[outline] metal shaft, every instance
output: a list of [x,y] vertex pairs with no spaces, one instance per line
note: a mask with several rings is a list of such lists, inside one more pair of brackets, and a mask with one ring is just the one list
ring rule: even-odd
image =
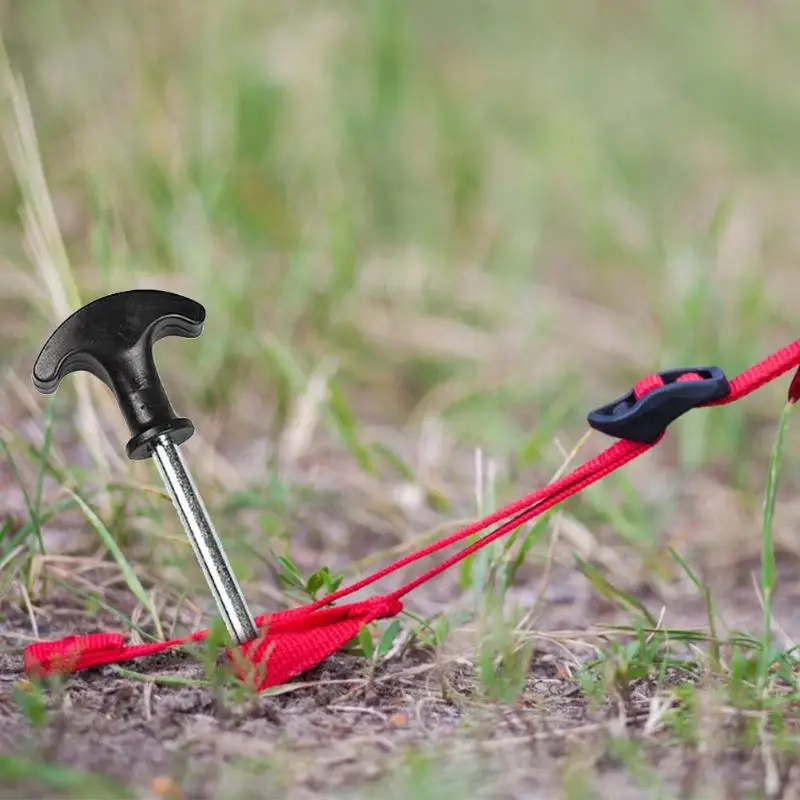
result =
[[239,644],[257,638],[257,629],[236,579],[201,498],[195,486],[186,464],[177,446],[167,436],[161,436],[157,440],[153,450],[153,456],[163,481],[166,486],[213,595],[224,622],[233,640]]

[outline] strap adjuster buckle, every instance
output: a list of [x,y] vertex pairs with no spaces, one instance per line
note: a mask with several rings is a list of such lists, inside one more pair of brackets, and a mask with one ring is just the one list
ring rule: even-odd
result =
[[638,397],[636,388],[612,402],[589,413],[587,420],[590,427],[613,437],[646,444],[653,444],[662,436],[669,424],[689,410],[723,398],[730,393],[730,385],[722,370],[714,366],[676,369],[658,372],[655,376],[660,384]]

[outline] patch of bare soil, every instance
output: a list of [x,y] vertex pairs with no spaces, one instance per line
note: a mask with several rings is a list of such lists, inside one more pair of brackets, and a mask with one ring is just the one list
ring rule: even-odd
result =
[[[19,653],[0,654],[0,751],[101,773],[121,780],[143,798],[181,786],[180,798],[412,796],[422,789],[425,774],[435,775],[440,797],[450,790],[464,797],[550,798],[558,795],[560,785],[592,767],[592,788],[598,797],[647,798],[655,780],[642,766],[635,770],[608,746],[614,733],[646,738],[647,767],[669,787],[666,797],[691,797],[694,786],[709,786],[713,797],[740,798],[764,785],[764,763],[757,748],[745,751],[736,745],[734,720],[716,732],[714,748],[705,752],[671,743],[654,728],[654,686],[641,681],[625,701],[613,699],[596,708],[587,701],[566,668],[567,655],[543,649],[534,658],[522,696],[514,708],[495,706],[480,697],[474,665],[455,656],[436,662],[427,654],[411,652],[368,676],[363,660],[338,654],[302,677],[299,686],[283,694],[237,697],[229,690],[163,683],[172,679],[204,680],[204,667],[189,653],[167,653],[123,665],[141,674],[143,681],[121,676],[113,667],[102,667],[71,676],[59,690],[49,693],[47,719],[41,727],[32,727],[13,698],[13,686],[23,678]],[[41,637],[97,629],[104,621],[66,609],[63,601],[55,615],[42,614]],[[0,634],[5,638],[33,635],[27,613],[5,606]],[[18,784],[0,789],[1,797],[44,796],[42,787]]]

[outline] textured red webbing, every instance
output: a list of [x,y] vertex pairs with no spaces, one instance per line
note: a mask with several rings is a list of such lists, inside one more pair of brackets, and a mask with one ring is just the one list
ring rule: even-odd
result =
[[[361,626],[378,619],[396,616],[404,608],[400,600],[378,596],[364,601],[313,611],[305,607],[277,612],[255,618],[262,635],[227,654],[238,677],[259,689],[279,684],[319,663],[357,635]],[[36,677],[74,672],[100,665],[119,662],[157,653],[186,644],[203,641],[209,631],[199,631],[184,638],[126,646],[122,635],[103,633],[66,637],[60,640],[36,642],[26,647],[24,653],[24,670],[29,676]]]
[[[255,619],[261,633],[257,639],[228,651],[227,655],[238,677],[259,690],[280,684],[318,664],[354,637],[362,626],[378,619],[396,616],[404,609],[400,599],[414,589],[483,547],[558,504],[653,448],[663,437],[648,445],[621,440],[558,480],[442,539],[398,560],[367,577],[305,606],[261,616]],[[33,643],[24,649],[24,670],[32,677],[69,673],[105,664],[124,661],[204,640],[209,632],[200,631],[184,638],[152,643],[125,645],[123,635],[100,633]],[[735,402],[792,369],[800,367],[800,343],[798,339],[730,380],[730,393],[723,398],[703,405],[723,405]],[[406,566],[474,535],[487,531],[482,537],[419,576],[385,595],[378,595],[367,600],[336,606],[331,604],[372,584]],[[664,383],[657,374],[639,380],[633,390],[637,400]],[[800,401],[800,372],[799,368],[789,387],[789,401]],[[695,375],[687,374],[679,380],[698,379]]]

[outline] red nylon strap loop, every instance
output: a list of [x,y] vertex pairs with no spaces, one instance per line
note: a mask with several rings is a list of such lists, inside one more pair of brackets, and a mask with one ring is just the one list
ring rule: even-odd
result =
[[263,635],[227,653],[238,678],[257,690],[281,684],[323,661],[356,636],[362,626],[381,618],[394,617],[402,611],[404,605],[395,598],[378,596],[362,602],[289,617],[290,612],[279,612],[273,615]]
[[[281,683],[319,663],[357,635],[360,627],[380,618],[392,617],[400,613],[404,605],[395,598],[379,596],[363,601],[316,611],[303,606],[255,618],[261,630],[260,637],[226,653],[241,681],[248,681],[258,690]],[[69,636],[57,641],[37,642],[27,646],[24,652],[24,671],[31,677],[66,674],[105,664],[116,663],[153,654],[188,643],[204,640],[209,631],[199,631],[183,639],[125,646],[123,635],[101,633],[82,636]]]
[[[653,374],[638,381],[633,388],[635,398],[639,400],[652,391],[665,385],[662,377],[657,374]],[[680,376],[676,382],[681,382],[702,380],[702,376],[694,372],[690,372]]]
[[[656,442],[642,443],[620,440],[567,475],[439,541],[408,555],[356,582],[308,605],[257,617],[256,622],[261,631],[258,638],[227,653],[237,676],[259,690],[282,683],[321,662],[355,636],[363,625],[399,614],[403,608],[400,598],[476,551],[558,504],[653,448],[663,435]],[[181,639],[125,646],[122,635],[101,633],[30,644],[24,650],[24,670],[30,677],[69,673],[108,663],[125,661],[205,639],[209,631],[200,631]],[[800,401],[800,343],[798,339],[730,380],[730,391],[725,397],[704,404],[708,406],[729,404],[746,396],[788,371],[797,368],[787,394],[790,402]],[[485,533],[482,537],[419,576],[387,594],[339,606],[330,605],[408,565],[478,533]],[[648,376],[637,383],[633,390],[638,399],[664,384],[660,376]],[[696,380],[699,376],[689,373],[678,380]]]
[[27,675],[45,675],[57,672],[73,672],[110,661],[120,656],[124,649],[124,637],[118,634],[99,633],[82,636],[69,636],[57,641],[36,642],[26,647],[24,653],[24,668]]

